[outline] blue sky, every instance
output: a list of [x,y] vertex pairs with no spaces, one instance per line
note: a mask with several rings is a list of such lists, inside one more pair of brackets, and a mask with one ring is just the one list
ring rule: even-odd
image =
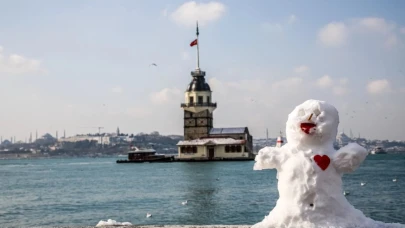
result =
[[[201,66],[213,91],[213,100],[219,103],[214,115],[214,125],[218,127],[248,126],[254,137],[265,137],[266,127],[274,138],[284,128],[287,117],[294,107],[307,99],[325,100],[336,106],[341,114],[339,129],[373,139],[405,140],[405,16],[405,1],[196,1],[25,1],[2,1],[0,5],[0,92],[2,99],[0,118],[0,134],[4,139],[15,136],[22,141],[38,128],[39,134],[61,132],[66,128],[67,135],[98,131],[91,127],[103,126],[106,132],[113,132],[118,125],[123,132],[132,133],[158,131],[164,134],[182,134],[183,119],[180,104],[184,99],[184,91],[191,78],[190,73],[195,67],[195,48],[188,45],[195,37],[195,20],[200,22],[200,44]],[[156,63],[159,67],[151,67],[150,63]]]

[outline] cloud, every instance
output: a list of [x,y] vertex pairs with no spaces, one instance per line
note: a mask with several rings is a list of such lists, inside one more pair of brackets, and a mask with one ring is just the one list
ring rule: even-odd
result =
[[261,29],[265,31],[274,32],[281,32],[286,29],[291,25],[295,23],[297,19],[297,17],[293,14],[291,14],[286,22],[281,23],[279,22],[265,22],[261,24]]
[[317,87],[324,89],[331,88],[333,93],[334,94],[340,96],[347,94],[349,91],[348,87],[347,89],[348,79],[346,78],[342,78],[338,80],[334,80],[328,75],[324,75],[323,77],[319,78],[316,82]]
[[303,65],[296,67],[294,70],[294,72],[300,74],[304,73],[308,73],[310,70],[310,68],[309,67],[305,65]]
[[348,83],[348,79],[346,78],[341,78],[339,81],[341,85],[346,85]]
[[275,90],[288,89],[293,89],[300,85],[303,81],[304,80],[300,77],[291,77],[280,81],[278,81],[272,84],[272,88]]
[[220,19],[224,15],[226,11],[226,7],[224,4],[217,2],[202,3],[198,3],[194,1],[190,1],[185,3],[175,10],[170,16],[173,21],[182,26],[191,27],[196,25],[196,22],[198,19],[199,25],[203,26],[216,21]]
[[292,24],[296,22],[297,18],[294,14],[292,14],[289,16],[288,23],[288,24]]
[[114,87],[110,90],[114,93],[118,93],[119,94],[123,93],[123,89],[119,86],[115,86],[117,87]]
[[11,74],[17,75],[20,74],[41,73],[46,73],[46,69],[44,69],[41,65],[41,61],[34,59],[30,59],[25,57],[21,55],[15,54],[8,55],[3,55],[3,47],[0,46],[0,73]]
[[331,86],[332,86],[333,82],[332,78],[328,75],[324,75],[324,76],[320,78],[316,81],[316,85],[321,88],[327,88]]
[[368,18],[363,18],[355,20],[354,25],[355,26],[364,28],[374,32],[380,33],[387,34],[394,30],[396,26],[396,25],[392,23],[388,23],[385,19],[381,18],[371,17],[366,17]]
[[405,32],[394,23],[388,21],[383,18],[373,17],[367,17],[363,18],[350,19],[344,22],[333,22],[328,24],[319,30],[318,35],[318,40],[324,45],[330,47],[340,47],[346,44],[348,40],[354,37],[360,38],[364,40],[370,40],[370,38],[376,38],[381,39],[385,47],[390,48],[396,46],[400,43],[397,34]]
[[161,104],[177,102],[181,99],[181,92],[179,89],[175,88],[165,88],[157,92],[151,94],[150,97],[151,101],[156,104]]
[[392,35],[389,35],[385,42],[385,46],[389,48],[395,47],[399,42],[399,41],[396,35],[394,34],[390,34]]
[[380,79],[382,80],[375,80],[368,83],[367,88],[368,93],[373,94],[381,94],[386,93],[391,91],[390,85],[389,81],[385,79]]
[[332,22],[323,27],[318,33],[318,38],[321,42],[323,44],[326,46],[333,47],[337,47],[341,46],[345,44],[347,40],[349,31],[345,24],[340,22]]

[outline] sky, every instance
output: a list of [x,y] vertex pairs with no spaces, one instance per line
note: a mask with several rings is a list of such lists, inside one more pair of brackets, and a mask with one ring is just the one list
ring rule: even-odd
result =
[[158,131],[162,134],[183,134],[183,110],[179,107],[184,100],[184,92],[191,79],[190,72],[196,68],[196,48],[189,45],[195,38],[195,22],[199,21],[200,65],[213,92],[212,99],[218,106],[214,113],[214,127],[248,127],[254,138],[264,138],[268,129],[270,137],[275,137],[284,130],[288,115],[296,106],[308,99],[324,100],[332,104],[338,109],[340,117],[339,131],[371,139],[405,140],[405,2],[400,0],[370,1],[269,1],[265,0],[239,1],[166,1],[162,0],[146,1],[124,0],[110,1],[90,1],[17,0],[0,2],[0,135],[5,139],[15,136],[17,140],[24,140],[37,131],[39,135],[66,131],[67,135],[99,132],[97,127],[103,127],[102,132],[115,132],[118,126],[123,133],[133,133]]

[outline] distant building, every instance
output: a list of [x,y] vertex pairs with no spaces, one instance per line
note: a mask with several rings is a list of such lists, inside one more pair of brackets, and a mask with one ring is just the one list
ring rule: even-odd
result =
[[207,159],[209,160],[227,158],[253,158],[253,140],[249,132],[247,127],[229,128],[213,128],[213,112],[216,108],[217,104],[212,102],[212,92],[209,85],[205,80],[205,72],[201,70],[199,66],[198,39],[198,25],[197,28],[197,38],[193,43],[197,45],[197,69],[191,72],[192,79],[185,92],[185,103],[180,104],[184,111],[184,140],[178,142],[178,158],[183,159]]
[[73,136],[65,138],[62,138],[58,141],[61,142],[72,142],[87,141],[85,140],[91,141],[95,141],[99,144],[109,145],[111,142],[112,137],[108,135],[103,136],[93,135],[75,135],[77,136]]

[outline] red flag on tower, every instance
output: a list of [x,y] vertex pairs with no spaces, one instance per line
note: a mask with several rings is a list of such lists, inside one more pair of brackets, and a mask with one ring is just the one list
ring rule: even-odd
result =
[[190,43],[190,45],[191,47],[195,45],[197,45],[198,41],[196,38],[195,40]]

